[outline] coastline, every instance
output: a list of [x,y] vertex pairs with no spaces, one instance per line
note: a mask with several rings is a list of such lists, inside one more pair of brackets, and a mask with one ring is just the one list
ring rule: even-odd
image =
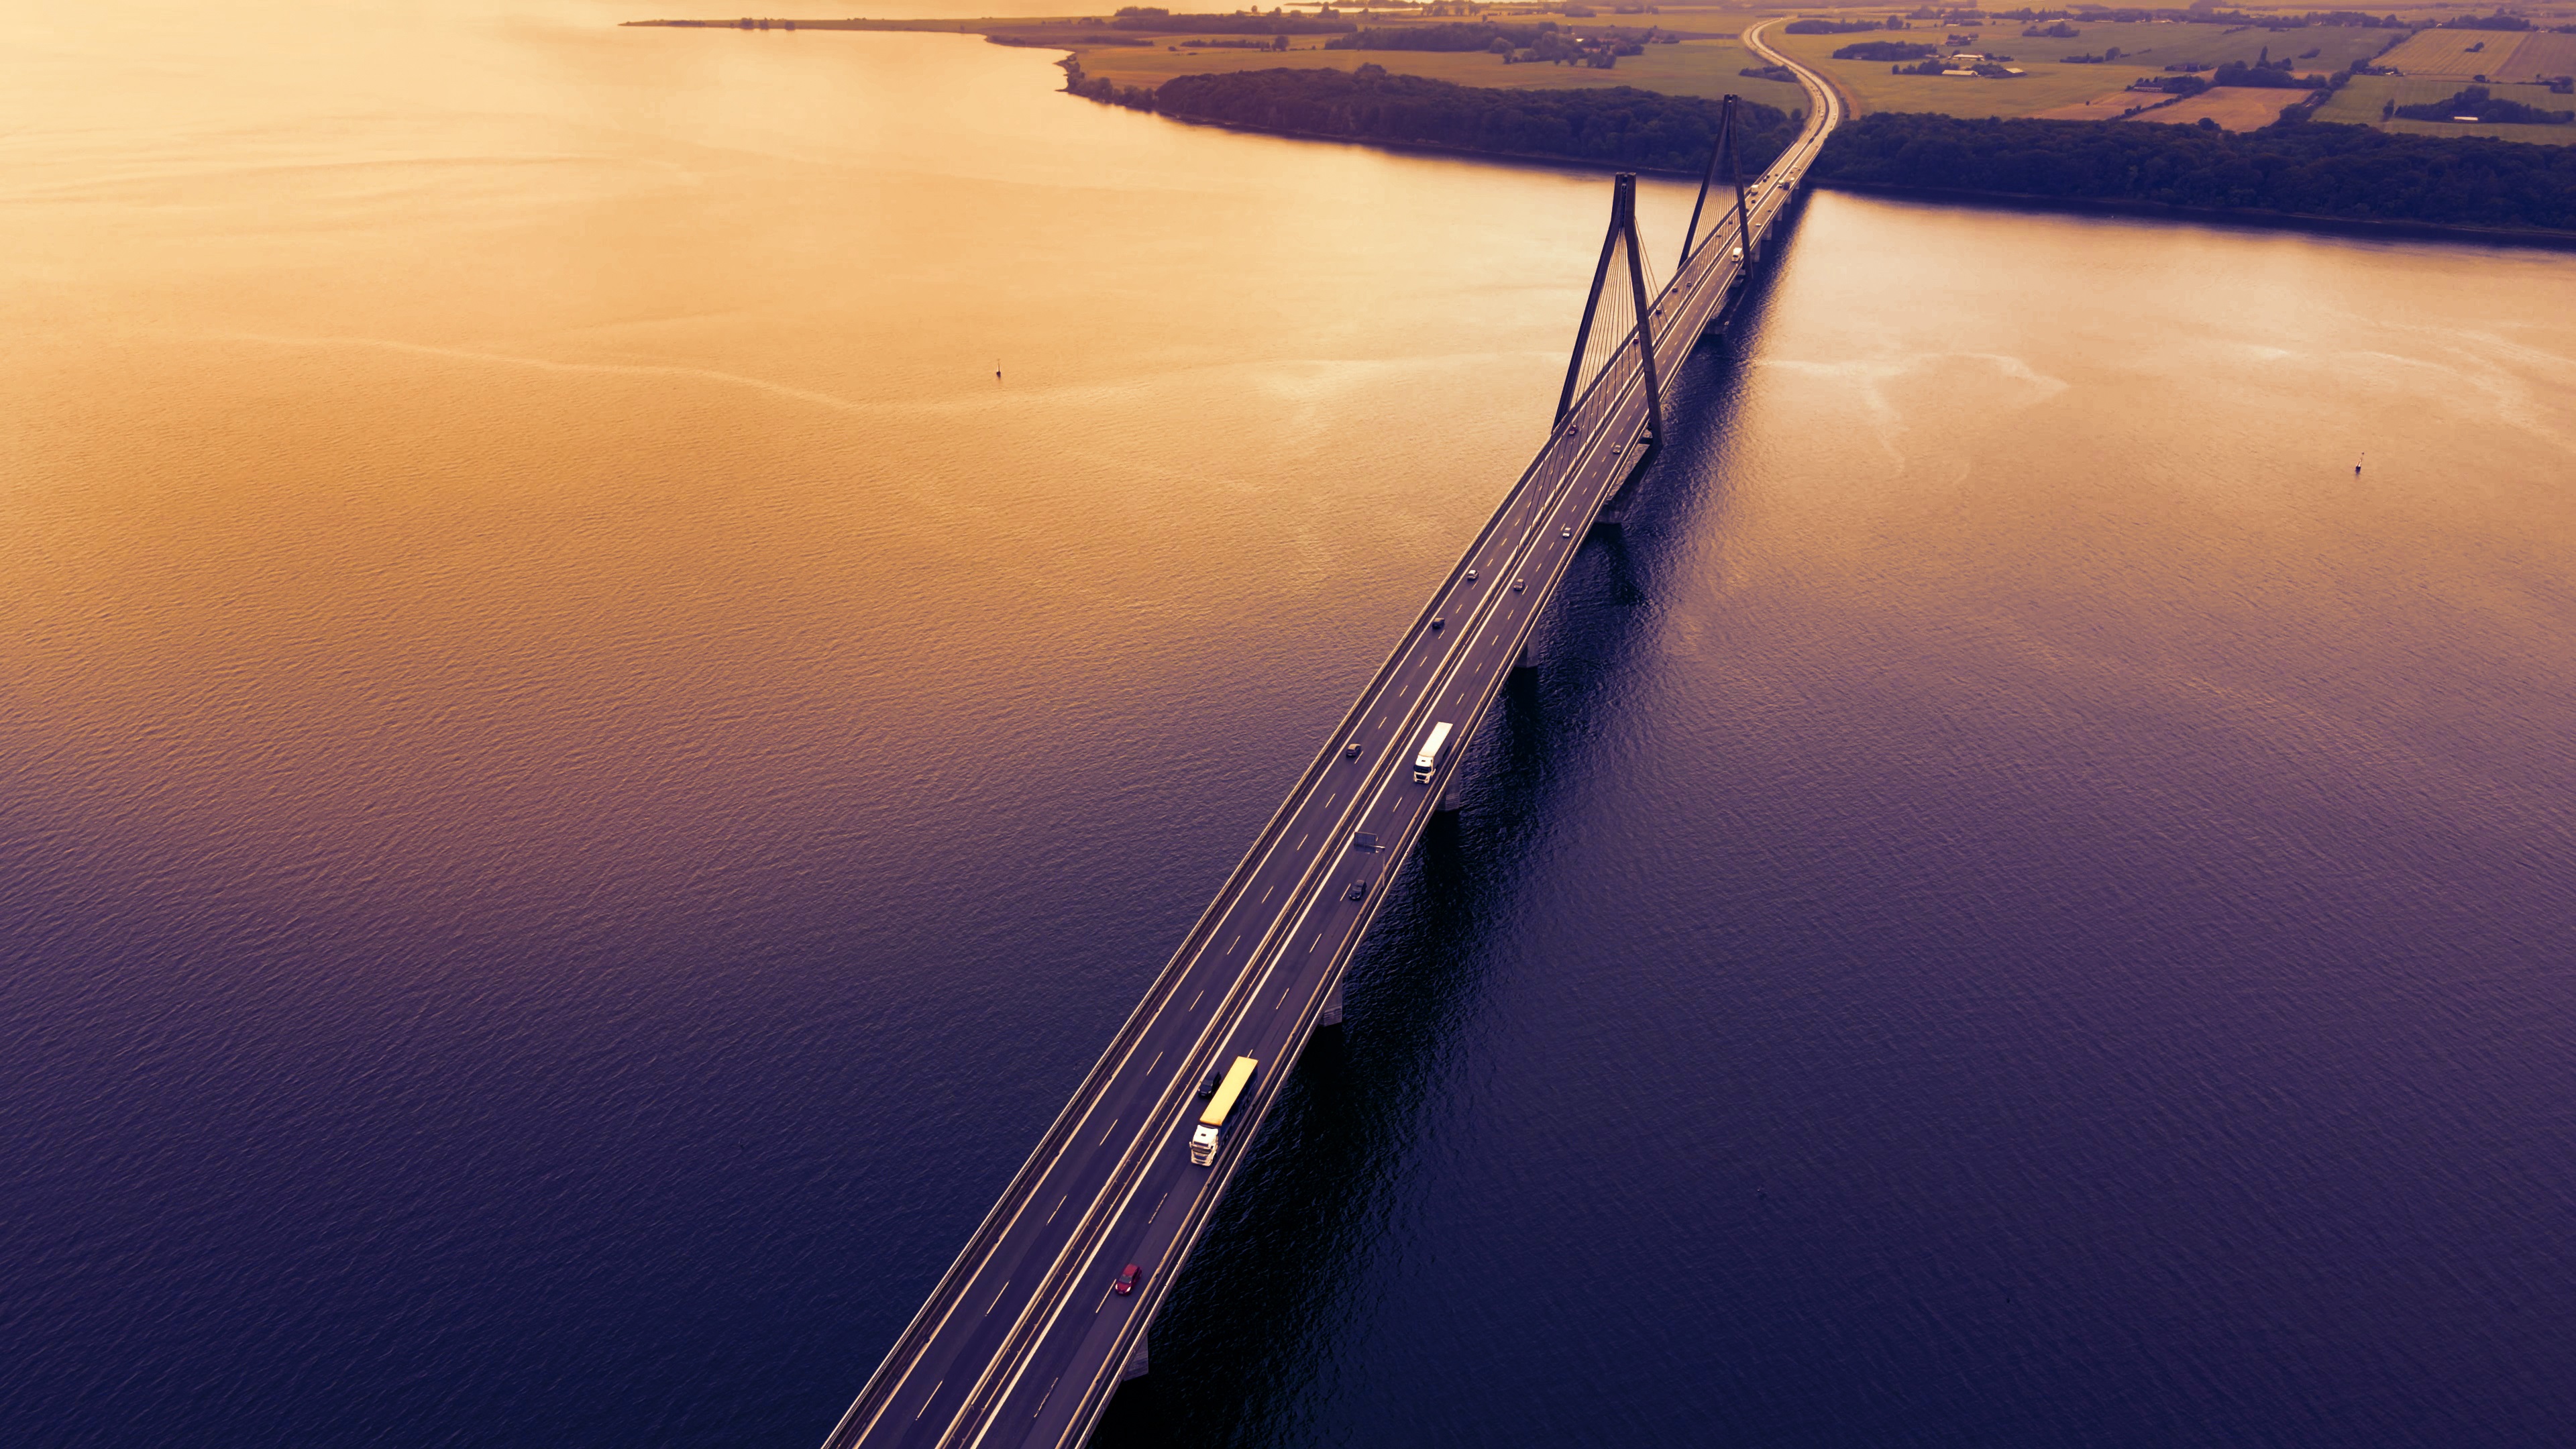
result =
[[[1806,179],[1809,186],[1853,193],[1987,208],[2160,219],[2365,238],[2457,241],[2576,252],[2576,231],[2482,226],[2413,219],[2349,218],[2248,207],[2201,207],[2116,198],[2055,197],[2036,194],[1847,180],[1819,173]],[[1077,89],[1086,79],[1077,53],[1065,44],[1064,19],[1030,19],[1022,34],[999,33],[988,23],[933,19],[891,20],[850,19],[798,21],[797,29],[856,31],[903,31],[981,35],[987,42],[1017,48],[1055,48],[1063,51],[1056,63],[1066,74],[1062,93],[1098,104],[1143,111],[1190,125],[1296,140],[1367,146],[1393,152],[1551,168],[1596,174],[1624,171],[1676,179],[1696,179],[1694,171],[1563,155],[1329,133],[1173,113],[1117,95],[1088,95]],[[723,22],[649,20],[620,22],[626,26],[732,29]],[[1856,110],[1846,89],[1827,75],[1848,114]],[[1121,44],[1122,38],[1084,36],[1085,43]],[[1153,91],[1134,92],[1149,103]]]
[[2418,221],[2341,218],[2249,208],[2210,208],[2118,199],[2066,198],[2027,194],[1851,181],[1817,175],[1808,183],[1816,189],[2006,210],[2122,216],[2235,225],[2249,229],[2305,231],[2317,234],[2384,239],[2443,240],[2499,243],[2550,250],[2576,251],[2576,232],[2541,229],[2495,228]]

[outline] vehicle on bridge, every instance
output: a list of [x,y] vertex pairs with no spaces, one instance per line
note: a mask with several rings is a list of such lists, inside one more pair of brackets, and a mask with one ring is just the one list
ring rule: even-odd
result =
[[1253,1057],[1237,1056],[1203,1112],[1190,1144],[1190,1158],[1195,1165],[1213,1166],[1234,1108],[1256,1074],[1260,1063]]
[[1414,764],[1414,779],[1416,783],[1429,784],[1446,759],[1453,739],[1453,725],[1448,722],[1436,722],[1425,738]]

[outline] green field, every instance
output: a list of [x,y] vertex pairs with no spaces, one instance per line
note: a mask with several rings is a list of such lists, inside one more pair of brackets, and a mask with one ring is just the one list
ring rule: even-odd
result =
[[[2576,144],[2576,126],[2470,125],[2380,119],[2382,104],[2439,101],[2478,75],[2550,75],[2576,66],[2576,35],[2462,30],[2418,31],[2382,57],[2398,30],[2314,25],[2284,32],[2200,22],[2091,23],[2075,20],[2073,37],[2024,36],[2018,19],[1959,24],[1925,20],[1900,31],[1788,36],[1773,26],[1771,43],[1834,81],[1857,112],[1924,112],[1968,118],[2031,116],[2101,101],[2091,113],[2115,115],[2126,106],[2119,94],[2134,79],[2165,74],[2164,66],[2287,58],[2319,76],[2374,57],[2410,72],[2402,77],[2359,77],[2320,111],[2317,119],[2430,135],[2479,135],[2546,144]],[[1785,13],[1885,20],[1890,7],[1779,12],[1667,3],[1652,14],[1599,13],[1587,19],[1542,6],[1495,5],[1485,14],[1518,25],[1550,18],[1577,32],[1596,26],[1674,31],[1694,38],[1620,58],[1612,70],[1552,64],[1510,64],[1485,53],[1324,50],[1321,36],[1294,36],[1289,52],[1187,44],[1190,36],[1121,32],[1145,44],[1105,45],[1098,21],[1012,19],[801,22],[806,28],[958,30],[1067,49],[1087,74],[1123,86],[1152,88],[1175,76],[1284,66],[1353,69],[1363,64],[1468,86],[1516,89],[1626,87],[1711,99],[1731,92],[1787,111],[1806,104],[1798,86],[1739,75],[1760,62],[1734,38],[1740,30]],[[1871,40],[1909,41],[2009,58],[2024,74],[2008,78],[1893,75],[1889,63],[1831,60],[1834,49]],[[2571,109],[2576,103],[2537,88],[2497,84],[2497,89],[2536,106]],[[1451,20],[1344,11],[1371,26],[1456,23]],[[2066,64],[2067,56],[2101,54],[2114,46],[2123,53],[2111,64]],[[2437,11],[2400,8],[2399,15],[2435,20],[2460,12],[2449,5]],[[2534,12],[2544,26],[2576,15]]]
[[[2368,125],[2401,133],[2447,136],[2483,136],[2522,142],[2563,145],[2576,144],[2576,125],[2465,124],[2380,119],[2385,104],[2411,105],[2438,102],[2456,93],[2467,80],[2465,76],[2421,77],[2364,77],[2356,77],[2318,112],[2316,120]],[[2549,109],[2576,109],[2576,99],[2553,95],[2543,87],[2524,85],[2490,85],[2495,94]]]
[[[2024,116],[2093,99],[2121,89],[2137,77],[2163,74],[2165,64],[2251,62],[2266,53],[2298,57],[2312,48],[2320,53],[2301,62],[2301,67],[2327,73],[2376,53],[2393,32],[2345,27],[2314,27],[2279,33],[2215,25],[2162,23],[2078,25],[2075,38],[2022,37],[2022,21],[1954,26],[1924,21],[1909,31],[1837,36],[1774,35],[1780,49],[1825,73],[1843,87],[1858,111],[1919,111],[1966,117]],[[1949,35],[1975,35],[1979,39],[1957,48],[2007,56],[2027,74],[2007,79],[1890,74],[1889,63],[1832,60],[1834,49],[1874,39],[1943,44]],[[2064,56],[2103,53],[2111,46],[2124,52],[2116,64],[2062,64]],[[2284,106],[2296,97],[2284,91]]]
[[2430,30],[2417,33],[2381,60],[2381,64],[2398,70],[2408,77],[2431,76],[2464,79],[2486,73],[2505,74],[2513,52],[2518,49],[2525,36],[2516,33],[2457,30]]
[[1100,47],[1075,52],[1087,76],[1107,77],[1119,85],[1153,87],[1174,76],[1290,66],[1325,66],[1348,70],[1373,62],[1394,73],[1417,75],[1468,86],[1519,89],[1629,86],[1670,94],[1715,98],[1730,93],[1787,110],[1806,106],[1805,93],[1794,84],[1740,76],[1737,71],[1763,63],[1734,41],[1697,41],[1647,47],[1644,55],[1621,57],[1611,70],[1541,64],[1505,65],[1500,57],[1479,53],[1323,50],[1315,39],[1299,36],[1289,52],[1184,47],[1170,37],[1154,48]]

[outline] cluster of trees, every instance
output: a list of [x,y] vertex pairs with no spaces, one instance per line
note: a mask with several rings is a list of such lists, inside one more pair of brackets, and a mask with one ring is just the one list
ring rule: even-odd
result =
[[2048,38],[2067,39],[2078,38],[2082,32],[2074,26],[2061,20],[2045,26],[2035,25],[2025,26],[2021,33],[2024,38]]
[[2123,53],[2119,47],[2113,46],[2098,54],[2072,55],[2061,57],[2061,63],[2076,64],[2101,64],[2116,61]]
[[1550,21],[1527,26],[1486,22],[1407,27],[1367,27],[1325,43],[1326,49],[1455,52],[1488,51],[1512,62],[1579,64],[1605,69],[1614,67],[1616,57],[1642,54],[1645,43],[1658,39],[1655,29],[1632,31],[1614,27],[1582,35]]
[[2221,86],[2308,90],[2320,90],[2328,87],[2325,79],[2302,77],[2292,72],[2293,61],[2286,57],[2276,61],[2270,60],[2267,50],[2255,64],[2233,61],[2221,64],[2210,76],[2211,84]]
[[2544,124],[2554,125],[2576,122],[2576,111],[2543,109],[2506,98],[2495,97],[2486,85],[2471,85],[2457,92],[2447,100],[2433,103],[2391,107],[2394,117],[2428,121],[2448,121],[2470,116],[2483,123]]
[[[1987,18],[2033,22],[2073,19],[2092,23],[2141,23],[2156,20],[2187,21],[2258,27],[2273,30],[2302,28],[2308,25],[2411,29],[2421,23],[2404,20],[2393,14],[2374,16],[2354,11],[2312,11],[2299,15],[2222,11],[2208,5],[2186,9],[2081,5],[2066,9],[2022,9],[1992,12],[1954,10],[1947,19],[1973,21]],[[1919,17],[1935,17],[1941,13],[1928,9],[1912,12]]]
[[1758,67],[1740,68],[1739,75],[1745,77],[1792,84],[1796,83],[1795,73],[1783,65],[1771,64]]
[[[1175,77],[1153,92],[1086,80],[1070,65],[1071,91],[1097,99],[1183,118],[1268,131],[1596,163],[1696,175],[1707,165],[1722,109],[1717,102],[1627,88],[1511,90],[1465,87],[1365,64],[1350,72],[1327,68],[1290,68]],[[1739,154],[1748,177],[1767,167],[1798,133],[1800,114],[1740,101]]]
[[1842,46],[1832,53],[1834,59],[1882,62],[1896,62],[1917,60],[1937,55],[1937,47],[1928,44],[1896,41],[1871,41]]
[[1158,7],[1124,7],[1115,12],[1109,24],[1114,28],[1178,34],[1250,34],[1273,35],[1344,34],[1356,30],[1355,22],[1333,17],[1247,14],[1175,14]]
[[2398,135],[2366,127],[2309,123],[2238,133],[2190,127],[2027,120],[1971,121],[1936,115],[1879,112],[1837,128],[1813,172],[1819,180],[2049,198],[2153,203],[2198,208],[2249,209],[2321,217],[2576,232],[2576,147],[2536,146],[2484,139]]
[[1809,18],[1794,20],[1784,27],[1785,32],[1791,34],[1844,34],[1865,32],[1882,28],[1882,23],[1874,20],[1839,21]]
[[1325,44],[1327,49],[1442,52],[1475,52],[1491,50],[1497,42],[1513,48],[1533,47],[1560,30],[1556,22],[1544,21],[1531,25],[1515,25],[1487,22],[1399,27],[1354,28],[1353,33]]
[[2531,21],[2519,16],[2509,15],[2500,10],[2493,14],[2482,17],[2470,16],[2454,17],[2441,21],[2436,28],[2465,29],[2495,31],[2530,31],[2537,28]]

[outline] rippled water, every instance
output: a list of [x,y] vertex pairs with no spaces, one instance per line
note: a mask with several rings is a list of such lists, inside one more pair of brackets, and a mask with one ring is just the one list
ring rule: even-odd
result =
[[[618,31],[631,7],[532,1],[55,12],[1,54],[0,644],[1,1438],[58,1445],[817,1442],[1544,424],[1608,195],[1601,179],[1202,131],[1057,96],[1048,56],[948,37]],[[2572,1044],[2576,281],[2560,256],[1821,198],[1753,323],[1678,380],[1680,428],[1627,530],[1589,548],[1537,676],[1483,743],[1473,808],[1429,843],[1354,979],[1347,1039],[1318,1051],[1165,1317],[1103,1443],[2489,1444],[2550,1442],[2569,1418]],[[1649,191],[1665,250],[1687,196]]]

